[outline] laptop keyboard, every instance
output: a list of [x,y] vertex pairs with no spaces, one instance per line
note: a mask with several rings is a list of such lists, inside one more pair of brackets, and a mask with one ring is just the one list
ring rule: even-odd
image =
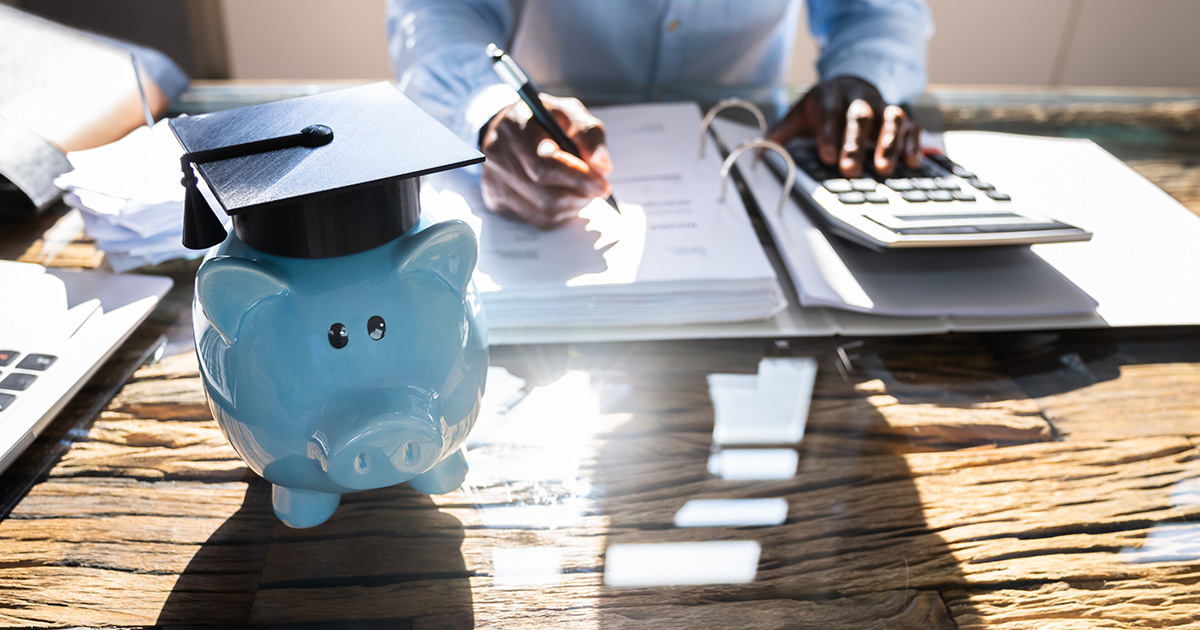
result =
[[43,354],[23,354],[18,350],[0,350],[0,422],[4,417],[3,412],[13,406],[21,395],[33,388],[39,376],[52,366],[57,359],[55,355]]

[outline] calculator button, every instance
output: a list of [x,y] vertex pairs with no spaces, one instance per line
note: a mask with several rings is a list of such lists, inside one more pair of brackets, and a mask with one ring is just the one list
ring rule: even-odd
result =
[[903,178],[896,178],[892,179],[886,179],[884,183],[893,190],[897,192],[906,192],[914,189],[914,185],[909,179]]
[[998,201],[1010,201],[1011,199],[1010,195],[993,190],[988,190],[986,194],[991,198]]
[[952,192],[947,190],[932,190],[927,192],[927,196],[932,200],[936,202],[946,202],[953,201],[954,197]]
[[0,412],[10,407],[15,400],[17,396],[10,394],[0,393]]
[[990,183],[980,180],[977,178],[969,178],[968,183],[976,189],[984,191],[993,190],[994,186]]
[[11,350],[0,350],[0,367],[8,365],[20,355],[19,352]]
[[36,375],[20,373],[13,373],[4,378],[0,383],[0,389],[4,389],[18,391],[26,390],[36,379]]
[[890,202],[887,196],[881,193],[875,192],[869,192],[865,194],[865,198],[868,203],[877,204],[886,204]]
[[954,197],[957,201],[970,202],[974,202],[977,198],[973,195],[963,191],[957,190],[952,193]]
[[917,203],[928,201],[929,199],[926,193],[920,190],[910,190],[902,193],[902,197],[908,202]]
[[915,178],[912,180],[915,188],[921,190],[929,191],[932,190],[938,190],[939,186],[934,178],[923,177],[921,178]]
[[960,185],[956,181],[948,179],[942,178],[938,178],[936,182],[939,188],[943,190],[955,191],[960,189]]
[[52,355],[38,354],[32,354],[26,356],[16,367],[22,369],[38,371],[44,371],[58,358]]
[[855,205],[864,203],[866,200],[866,196],[861,192],[846,192],[838,195],[838,200],[844,204]]
[[860,179],[855,179],[850,182],[854,190],[862,192],[872,192],[876,190],[877,184],[873,179],[865,178],[858,178]]
[[837,194],[838,193],[845,193],[852,192],[854,188],[850,181],[845,179],[832,179],[827,181],[823,182],[823,186],[830,192]]

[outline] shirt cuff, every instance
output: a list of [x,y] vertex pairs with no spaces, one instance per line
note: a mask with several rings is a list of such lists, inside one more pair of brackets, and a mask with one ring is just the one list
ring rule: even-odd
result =
[[840,76],[850,76],[862,79],[870,83],[878,89],[883,100],[890,104],[902,104],[912,100],[919,96],[924,87],[926,80],[923,72],[907,63],[897,62],[895,58],[887,55],[866,52],[853,55],[846,55],[822,68],[821,77],[822,82]]
[[474,141],[477,147],[479,146],[483,129],[498,112],[508,106],[519,101],[519,94],[506,84],[493,84],[479,90],[469,98],[464,111],[464,119],[466,130],[468,134],[464,139],[468,141]]

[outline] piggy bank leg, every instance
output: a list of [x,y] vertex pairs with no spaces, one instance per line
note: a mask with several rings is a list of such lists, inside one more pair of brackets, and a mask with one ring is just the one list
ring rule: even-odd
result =
[[422,493],[429,494],[443,494],[451,491],[459,487],[465,479],[468,467],[463,450],[459,449],[426,472],[414,478],[409,481],[410,486]]
[[331,493],[273,485],[272,492],[273,509],[280,521],[293,528],[306,528],[318,525],[326,521],[335,511],[340,501],[341,494]]

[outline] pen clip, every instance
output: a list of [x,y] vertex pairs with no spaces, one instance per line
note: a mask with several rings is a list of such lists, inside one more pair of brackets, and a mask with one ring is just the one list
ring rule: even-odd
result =
[[131,52],[130,55],[133,69],[147,127],[154,128],[154,120],[143,84],[140,67],[135,53]]
[[[793,159],[787,150],[777,143],[761,138],[754,138],[743,142],[733,149],[723,162],[720,173],[722,181],[722,188],[720,202],[724,204],[728,180],[728,173],[740,155],[748,149],[757,147],[769,149],[777,153],[782,157],[787,169],[784,186],[781,192],[776,215],[782,215],[785,202],[795,182],[796,167]],[[762,159],[760,154],[756,159]]]
[[753,114],[758,122],[760,134],[765,134],[767,129],[767,122],[761,110],[752,103],[740,98],[730,98],[721,101],[708,110],[701,123],[700,134],[701,132],[700,157],[705,158],[707,136],[709,127],[719,112],[730,107],[736,107],[747,110]]

